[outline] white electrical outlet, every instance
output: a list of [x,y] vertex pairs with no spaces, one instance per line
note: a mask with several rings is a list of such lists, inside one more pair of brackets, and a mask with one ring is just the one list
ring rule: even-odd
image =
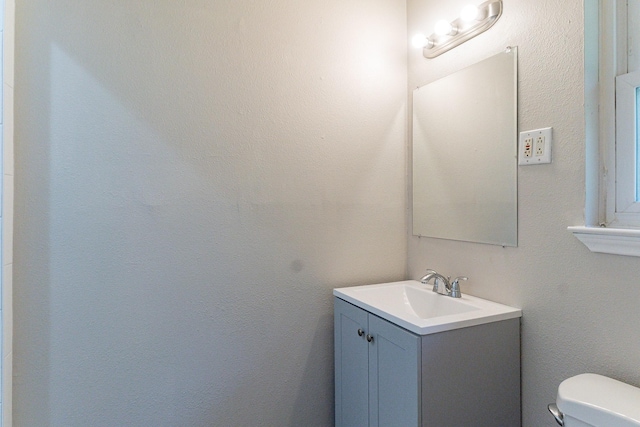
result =
[[535,148],[535,155],[539,157],[544,155],[545,147],[545,137],[541,135],[536,137]]
[[552,128],[551,127],[524,132],[520,132],[519,136],[519,160],[518,165],[531,165],[551,163]]
[[524,147],[524,157],[529,159],[532,155],[533,149],[533,138],[525,138],[524,141],[525,146]]

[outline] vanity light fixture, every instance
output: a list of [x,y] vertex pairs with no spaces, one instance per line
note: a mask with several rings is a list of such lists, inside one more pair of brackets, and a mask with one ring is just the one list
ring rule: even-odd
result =
[[416,34],[412,39],[412,45],[417,48],[430,48],[434,46],[434,43],[423,34]]
[[464,22],[471,22],[475,20],[477,20],[477,18],[479,14],[479,9],[476,5],[470,4],[463,8],[461,12],[460,17]]
[[434,58],[485,31],[495,24],[502,14],[502,0],[489,0],[477,6],[469,5],[464,7],[459,18],[451,22],[444,20],[437,21],[433,34],[428,37],[419,33],[413,37],[412,42],[415,47],[419,48],[423,48],[423,55],[428,59]]
[[439,20],[435,25],[434,30],[436,35],[441,36],[439,37],[446,36],[452,36],[457,34],[458,28],[454,26],[450,23],[445,20]]

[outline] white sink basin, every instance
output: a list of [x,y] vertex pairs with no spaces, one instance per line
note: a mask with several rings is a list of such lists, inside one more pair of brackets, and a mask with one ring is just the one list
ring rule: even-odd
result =
[[424,285],[416,280],[333,289],[333,294],[342,299],[419,335],[424,335],[497,321],[521,317],[522,313],[519,309],[464,294],[459,298],[454,298],[434,293],[431,285]]

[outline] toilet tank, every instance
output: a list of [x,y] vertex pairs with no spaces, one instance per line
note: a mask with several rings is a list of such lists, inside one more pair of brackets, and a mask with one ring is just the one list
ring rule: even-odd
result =
[[640,427],[640,389],[616,380],[596,374],[581,374],[565,380],[559,385],[556,403],[558,409],[564,415],[564,427]]

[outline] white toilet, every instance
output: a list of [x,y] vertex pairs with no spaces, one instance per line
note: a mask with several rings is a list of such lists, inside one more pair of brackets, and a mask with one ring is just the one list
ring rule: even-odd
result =
[[594,374],[582,374],[564,380],[558,387],[556,404],[549,404],[549,410],[555,417],[558,424],[568,427],[640,427],[640,389],[610,378]]

